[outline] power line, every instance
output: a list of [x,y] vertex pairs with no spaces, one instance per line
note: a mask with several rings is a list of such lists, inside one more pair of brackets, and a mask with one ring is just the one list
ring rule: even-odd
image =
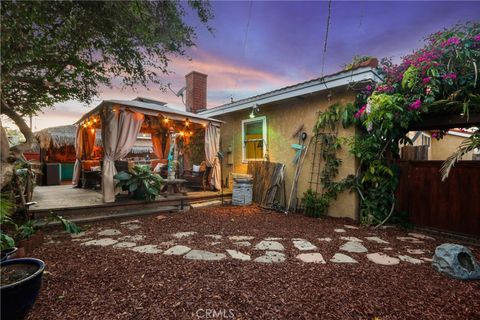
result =
[[329,33],[331,14],[331,5],[332,1],[330,0],[329,0],[328,5],[328,13],[326,27],[326,31],[325,35],[323,53],[322,60],[321,77],[325,76],[324,75],[325,59],[326,61],[327,46]]
[[[251,16],[252,11],[253,1],[250,1],[249,6],[247,21],[244,37],[242,52],[242,61],[245,57],[246,53],[246,48],[249,30],[250,26]],[[234,89],[236,89],[238,85],[238,80],[240,73],[241,72],[237,71],[237,76],[235,80],[235,84]],[[237,70],[239,70],[238,67]]]

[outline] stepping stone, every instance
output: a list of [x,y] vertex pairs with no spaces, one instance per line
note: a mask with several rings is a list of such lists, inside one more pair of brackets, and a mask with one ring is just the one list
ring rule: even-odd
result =
[[75,238],[73,239],[83,237],[87,234],[84,232],[79,232],[81,233],[74,234],[70,234],[71,238]]
[[332,241],[332,239],[328,237],[324,237],[326,238],[318,238],[319,241],[323,241],[328,242]]
[[326,263],[321,254],[319,253],[304,253],[296,256],[296,258],[306,263],[320,263],[324,264]]
[[284,250],[284,246],[280,243],[276,241],[262,241],[256,245],[255,248],[255,249],[260,250],[267,250],[282,251]]
[[279,252],[273,251],[267,251],[266,250],[265,255],[258,257],[254,260],[255,262],[266,263],[279,263],[284,262],[286,258],[284,254]]
[[421,259],[427,262],[431,262],[434,260],[431,258],[422,257]]
[[172,235],[174,236],[174,237],[179,239],[192,236],[193,235],[197,233],[198,232],[194,232],[192,231],[190,232],[178,232]]
[[170,248],[164,252],[164,255],[183,255],[190,251],[192,249],[188,247],[181,245],[177,245],[175,246]]
[[359,262],[349,256],[341,253],[336,253],[330,261],[330,262],[337,263],[357,263]]
[[248,241],[237,241],[239,242],[234,242],[235,245],[240,246],[247,247],[251,246],[251,243]]
[[99,246],[109,246],[114,244],[118,242],[117,240],[109,238],[103,238],[103,239],[87,241],[87,242],[82,243],[82,245],[86,245],[88,246],[92,245]]
[[114,236],[119,235],[122,233],[119,230],[115,229],[106,229],[97,233],[99,234],[97,235],[104,236]]
[[141,227],[140,225],[136,225],[132,224],[133,225],[126,225],[126,228],[130,230],[136,230],[141,228]]
[[143,235],[136,235],[130,236],[132,235],[129,235],[118,238],[118,239],[124,241],[130,241],[134,242],[141,241],[145,239],[145,236]]
[[345,228],[352,229],[360,229],[358,227],[350,225],[344,225]]
[[405,255],[399,255],[398,258],[402,261],[407,262],[413,264],[420,264],[424,263],[424,261]]
[[211,242],[210,245],[213,246],[220,244],[222,243],[218,241],[213,241],[215,242]]
[[250,236],[228,236],[229,240],[234,241],[245,241],[254,239],[256,237]]
[[[72,239],[72,241],[79,242],[83,242],[88,241],[94,239],[90,237],[86,238],[78,238]],[[59,241],[55,241],[51,240],[49,242],[45,242],[48,244],[49,243],[59,243]]]
[[344,236],[340,237],[340,239],[348,241],[360,242],[364,242],[362,240],[356,237],[342,237]]
[[419,249],[407,249],[407,252],[411,254],[420,255],[424,254],[425,252],[425,250]]
[[215,253],[207,251],[201,250],[190,250],[184,257],[184,258],[192,260],[214,261],[222,260],[226,258],[226,255],[222,253]]
[[367,248],[362,245],[361,243],[354,241],[349,241],[340,247],[340,251],[341,250],[353,253],[361,253],[368,252]]
[[366,237],[367,240],[381,244],[387,244],[390,243],[378,237],[374,236],[372,237]]
[[426,240],[435,240],[435,238],[425,235],[417,233],[408,233],[408,235],[419,239]]
[[212,234],[207,234],[209,235],[205,235],[205,237],[206,237],[212,238],[218,240],[222,239],[222,235]]
[[114,248],[128,248],[135,247],[136,245],[136,243],[132,242],[119,242],[113,245]]
[[370,253],[372,254],[367,254],[367,256],[368,260],[369,260],[376,264],[383,265],[395,265],[400,263],[400,260],[396,258],[392,257],[389,256],[383,253]]
[[120,223],[121,225],[134,224],[140,223],[140,221],[138,220],[128,220],[130,221],[125,221]]
[[344,233],[347,231],[344,229],[338,228],[340,229],[334,229],[334,232],[340,233]]
[[250,261],[251,259],[250,255],[245,254],[235,250],[229,250],[227,249],[228,254],[234,259],[245,261]]
[[401,241],[406,242],[417,244],[420,244],[425,242],[417,239],[418,238],[412,237],[397,237],[397,239]]
[[151,254],[157,254],[162,252],[162,250],[157,248],[157,246],[155,245],[144,245],[142,246],[134,247],[129,250],[131,250],[137,252]]
[[167,218],[167,217],[163,215],[159,215],[155,218],[158,220],[162,220]]
[[298,250],[303,251],[315,250],[318,248],[310,242],[304,239],[294,239],[293,242],[294,245]]
[[390,247],[386,247],[382,249],[385,251],[391,251],[394,249]]
[[268,237],[270,238],[266,238],[263,240],[270,241],[279,241],[283,240],[283,238],[277,237]]

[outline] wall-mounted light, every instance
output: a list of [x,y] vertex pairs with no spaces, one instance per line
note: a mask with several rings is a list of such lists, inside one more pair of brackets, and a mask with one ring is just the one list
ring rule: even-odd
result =
[[257,104],[255,104],[254,106],[253,104],[252,110],[249,116],[252,119],[256,117],[256,115],[254,114],[259,112],[259,108]]

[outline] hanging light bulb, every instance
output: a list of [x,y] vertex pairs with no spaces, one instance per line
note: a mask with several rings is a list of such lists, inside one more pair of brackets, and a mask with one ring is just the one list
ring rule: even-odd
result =
[[185,121],[185,126],[189,127],[187,126],[189,126],[189,120],[187,117]]

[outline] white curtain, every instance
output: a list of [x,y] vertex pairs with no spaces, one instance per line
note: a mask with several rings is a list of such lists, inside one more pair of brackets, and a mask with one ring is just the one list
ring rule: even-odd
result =
[[220,163],[218,157],[218,153],[220,149],[220,125],[211,123],[205,128],[205,151],[207,166],[212,167],[211,183],[217,190],[221,190],[221,170]]
[[73,176],[72,181],[72,185],[75,187],[79,186],[80,181],[81,177],[81,171],[82,169],[81,160],[83,152],[83,131],[84,129],[82,125],[78,125],[77,129],[76,130],[75,145],[76,159],[74,166]]
[[102,173],[102,189],[104,202],[115,202],[115,182],[113,177],[117,173],[114,162],[126,156],[133,147],[141,128],[144,118],[143,114],[120,109],[105,108],[101,114],[102,120],[102,138],[104,151],[104,155]]

